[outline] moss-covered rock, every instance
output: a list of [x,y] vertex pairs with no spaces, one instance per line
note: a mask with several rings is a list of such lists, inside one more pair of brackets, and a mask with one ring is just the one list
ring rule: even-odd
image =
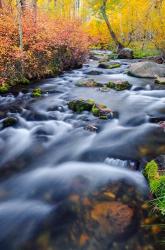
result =
[[9,90],[9,85],[7,84],[1,84],[0,87],[0,94],[3,94],[8,92]]
[[17,118],[13,117],[6,117],[8,118],[4,119],[2,123],[3,127],[4,128],[16,125],[17,121]]
[[165,85],[165,77],[157,77],[155,81],[156,84],[160,84]]
[[34,90],[33,88],[32,96],[35,97],[40,97],[42,93],[41,89],[39,88],[35,88]]
[[80,112],[87,111],[92,112],[93,115],[100,118],[101,119],[108,119],[113,117],[113,113],[111,109],[107,108],[107,106],[103,104],[96,104],[93,99],[89,99],[87,100],[79,99],[81,100],[76,100],[70,101],[68,105],[70,109],[74,111],[75,112],[82,113]]
[[107,63],[101,63],[97,66],[100,68],[106,69],[110,69],[119,68],[121,65],[118,63],[109,63],[111,64]]
[[102,84],[95,81],[91,79],[90,81],[90,79],[86,81],[80,81],[76,83],[76,86],[81,87],[99,87],[104,86]]
[[145,175],[149,183],[150,188],[151,192],[155,195],[156,199],[153,200],[153,204],[155,207],[156,208],[160,210],[162,214],[165,214],[165,175],[160,175],[159,172],[159,168],[157,163],[153,160],[146,165],[144,172],[144,176]]
[[70,101],[68,105],[70,109],[74,111],[75,112],[82,113],[80,112],[87,111],[91,111],[93,106],[95,103],[93,99],[84,100],[82,99],[78,99],[80,100],[76,100]]
[[107,119],[112,118],[113,114],[111,109],[107,108],[108,107],[102,104],[96,104],[94,105],[93,106],[92,111],[93,115],[99,117],[101,119]]
[[112,80],[114,81],[110,81],[110,82],[106,84],[106,87],[117,90],[118,91],[127,90],[125,89],[130,89],[131,87],[131,83],[130,85],[128,81],[116,80]]

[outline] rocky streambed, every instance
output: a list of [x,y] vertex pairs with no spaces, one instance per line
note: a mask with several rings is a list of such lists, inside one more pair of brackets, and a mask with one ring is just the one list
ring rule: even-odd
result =
[[[165,133],[164,129],[165,111],[165,90],[157,85],[153,78],[137,78],[127,74],[130,64],[139,62],[135,60],[109,60],[111,53],[106,51],[92,51],[92,57],[81,69],[67,72],[56,78],[44,80],[37,84],[37,88],[41,90],[41,96],[34,98],[34,85],[9,94],[0,96],[0,220],[0,249],[5,250],[108,250],[128,250],[155,250],[164,248],[162,235],[164,231],[163,223],[152,210],[149,202],[151,197],[147,183],[142,173],[143,168],[146,162],[165,153]],[[161,160],[163,170],[164,165]]]

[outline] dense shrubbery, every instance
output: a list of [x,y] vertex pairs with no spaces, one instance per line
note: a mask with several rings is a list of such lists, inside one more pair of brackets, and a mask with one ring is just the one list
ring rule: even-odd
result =
[[50,76],[70,68],[78,67],[83,63],[88,51],[88,38],[82,30],[81,25],[78,21],[74,20],[70,21],[62,19],[45,16],[44,14],[38,14],[36,25],[31,12],[24,13],[22,22],[23,26],[23,52],[19,47],[19,38],[17,21],[15,15],[2,12],[0,16],[0,91],[4,93],[7,89],[7,85],[11,86],[17,83],[27,84],[30,79],[39,79],[43,77]]

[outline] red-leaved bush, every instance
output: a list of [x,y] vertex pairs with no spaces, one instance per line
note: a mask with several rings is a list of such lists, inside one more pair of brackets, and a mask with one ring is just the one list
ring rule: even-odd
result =
[[79,67],[84,61],[87,55],[89,45],[88,36],[83,32],[80,21],[74,20],[66,20],[47,16],[46,14],[40,13],[37,14],[37,22],[34,22],[33,14],[29,11],[25,12],[22,18],[23,34],[23,52],[19,47],[19,40],[18,25],[16,15],[4,12],[0,13],[0,82],[1,86],[5,83],[12,85],[19,82],[20,83],[27,79],[39,79],[43,77],[54,75],[64,70]]

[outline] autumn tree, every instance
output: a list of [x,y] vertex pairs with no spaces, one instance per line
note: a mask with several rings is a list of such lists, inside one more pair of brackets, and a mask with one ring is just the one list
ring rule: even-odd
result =
[[89,4],[94,13],[98,15],[100,17],[102,17],[105,22],[109,32],[110,36],[114,42],[118,50],[120,50],[124,47],[122,43],[121,43],[117,37],[117,36],[112,26],[111,21],[109,13],[108,15],[109,10],[113,10],[115,8],[113,7],[119,6],[120,0],[98,0],[100,1],[94,0],[88,0]]
[[124,47],[118,39],[114,31],[113,30],[112,26],[107,14],[107,1],[109,0],[102,0],[102,4],[100,8],[101,13],[109,31],[111,37],[115,43],[117,47],[118,50],[120,50]]

